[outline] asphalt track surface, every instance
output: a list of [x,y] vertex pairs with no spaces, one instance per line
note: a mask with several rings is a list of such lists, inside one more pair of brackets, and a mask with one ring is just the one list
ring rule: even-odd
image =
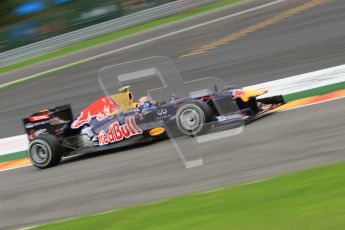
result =
[[[285,172],[327,163],[345,160],[344,124],[343,114],[345,101],[343,99],[313,106],[275,114],[247,126],[242,134],[231,138],[217,141],[200,147],[205,162],[205,166],[186,170],[169,141],[162,142],[109,154],[90,156],[69,160],[58,167],[46,170],[38,170],[32,167],[28,167],[0,173],[0,228],[7,229],[32,225],[54,219],[87,213],[107,210],[161,199],[191,192],[203,191],[225,185],[262,179]],[[214,76],[232,84],[249,85],[268,81],[337,65],[344,64],[345,44],[345,4],[340,0],[334,0],[270,26],[218,48],[200,55],[182,58],[180,56],[200,46],[257,23],[286,10],[307,2],[290,0],[280,4],[205,27],[107,57],[40,79],[1,91],[1,137],[23,133],[18,120],[30,112],[48,106],[71,102],[74,109],[78,111],[101,93],[97,84],[97,72],[102,67],[130,60],[159,55],[169,56],[175,62],[185,80]],[[218,17],[269,1],[251,1],[244,4],[188,21],[192,23]],[[149,34],[143,33],[138,37],[107,44],[106,49],[115,48],[120,44],[133,41]],[[85,57],[91,53],[101,52],[104,46],[76,54]],[[11,75],[11,80],[20,77],[23,72],[33,73],[35,67],[19,71],[17,75]],[[48,62],[43,65],[36,65],[39,70],[50,67],[53,63]],[[181,24],[176,24],[161,30],[173,30]],[[57,64],[65,60],[54,60]],[[72,55],[64,58],[77,58]],[[161,33],[158,29],[153,33]]]
[[[245,86],[269,81],[338,65],[344,64],[345,49],[344,30],[345,22],[344,3],[340,0],[334,0],[296,15],[276,24],[269,26],[216,49],[200,55],[182,58],[180,56],[204,44],[253,25],[287,10],[309,1],[300,1],[289,0],[282,3],[207,26],[112,55],[107,56],[44,78],[1,91],[0,125],[1,129],[0,138],[21,134],[23,130],[20,120],[29,114],[45,108],[70,102],[75,112],[79,111],[102,94],[98,81],[98,72],[103,67],[152,56],[167,56],[175,62],[185,81],[209,76],[222,78],[226,83]],[[0,80],[6,82],[54,67],[121,47],[159,35],[227,15],[271,1],[264,1],[254,1],[221,11],[181,23],[177,23],[151,33],[144,33],[139,36],[115,42],[62,58],[25,69],[13,74],[1,76]]]

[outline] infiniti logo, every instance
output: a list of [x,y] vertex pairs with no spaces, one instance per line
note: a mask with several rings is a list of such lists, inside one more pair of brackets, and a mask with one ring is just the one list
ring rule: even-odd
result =
[[167,114],[167,109],[161,109],[157,111],[157,115],[162,116]]

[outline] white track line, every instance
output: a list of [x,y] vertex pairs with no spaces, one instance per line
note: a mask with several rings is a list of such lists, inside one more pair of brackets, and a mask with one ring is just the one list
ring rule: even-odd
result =
[[[279,113],[293,110],[302,108],[311,106],[327,102],[345,98],[345,96],[341,97],[331,99],[324,101],[314,103],[306,105],[304,105],[292,108],[286,109],[287,110],[278,111],[276,112],[280,112]],[[0,172],[7,171],[11,170],[25,167],[30,166],[33,164],[28,164],[30,165],[25,165],[13,168],[8,169],[0,170]],[[69,156],[71,157],[67,157],[70,158],[75,157],[73,156]],[[260,182],[262,181],[258,181],[256,182]],[[255,182],[251,182],[249,183],[253,183]],[[68,159],[66,158],[65,158],[63,159]]]
[[275,5],[279,3],[287,1],[288,0],[277,0],[272,2],[261,5],[245,10],[229,15],[225,16],[212,20],[192,26],[182,29],[175,31],[159,36],[140,42],[129,45],[115,50],[106,52],[92,57],[81,60],[84,62],[92,60],[122,51],[139,46],[159,40],[165,38],[172,36],[189,31],[212,24],[231,18],[242,15],[248,13]]
[[32,166],[32,164],[27,164],[29,165],[24,165],[12,168],[4,169],[0,170],[0,172],[8,171],[20,168],[29,167],[27,166]]
[[22,135],[11,137],[0,139],[0,156],[18,152],[21,152],[26,150],[26,146],[28,146],[29,141],[27,136],[28,135],[24,134]]
[[227,19],[235,17],[255,11],[275,5],[286,1],[288,0],[277,0],[261,5],[245,10],[229,15],[225,16],[212,20],[182,29],[165,34],[143,41],[136,43],[117,49],[87,58],[65,65],[58,67],[39,73],[23,78],[13,81],[6,83],[0,85],[0,89],[14,84],[28,80],[33,79],[42,75],[45,74],[60,70],[79,64],[94,60],[108,55],[117,53],[126,50],[140,46],[169,37],[189,31],[202,27],[210,25]]

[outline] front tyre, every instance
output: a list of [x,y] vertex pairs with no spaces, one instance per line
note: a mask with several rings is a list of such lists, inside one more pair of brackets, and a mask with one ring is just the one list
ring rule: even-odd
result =
[[212,111],[210,107],[205,102],[201,101],[194,101],[182,105],[178,110],[176,116],[176,121],[179,131],[186,135],[193,136],[201,135],[206,133],[210,128],[210,124],[208,124],[211,120],[212,115]]
[[41,169],[52,167],[57,165],[60,163],[62,156],[61,151],[60,144],[57,138],[54,136],[50,134],[43,134],[45,135],[40,135],[33,140],[29,145],[28,154],[34,166]]

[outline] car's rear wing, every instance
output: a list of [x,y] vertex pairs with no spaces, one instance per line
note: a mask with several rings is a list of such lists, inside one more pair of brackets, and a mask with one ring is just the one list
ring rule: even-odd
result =
[[33,114],[27,118],[23,119],[24,127],[30,141],[39,135],[48,133],[54,135],[58,136],[62,134],[66,125],[70,124],[73,118],[72,111],[69,104],[48,109]]

